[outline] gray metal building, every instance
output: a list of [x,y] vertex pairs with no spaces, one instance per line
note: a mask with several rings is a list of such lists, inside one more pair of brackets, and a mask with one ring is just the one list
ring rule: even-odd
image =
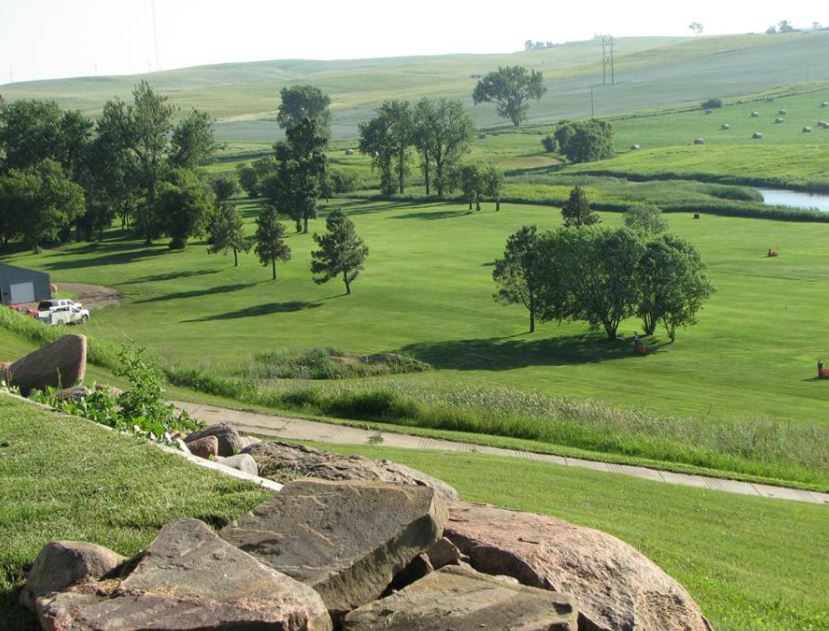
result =
[[12,266],[0,263],[0,303],[6,305],[41,301],[51,297],[50,278],[48,274],[32,270]]

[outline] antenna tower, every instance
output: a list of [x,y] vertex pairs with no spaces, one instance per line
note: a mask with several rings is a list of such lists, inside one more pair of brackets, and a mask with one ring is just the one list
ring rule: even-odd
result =
[[612,35],[606,34],[608,35],[601,35],[603,74],[603,85],[607,85],[608,71],[609,71],[611,84],[615,84],[615,72],[614,57],[615,41]]

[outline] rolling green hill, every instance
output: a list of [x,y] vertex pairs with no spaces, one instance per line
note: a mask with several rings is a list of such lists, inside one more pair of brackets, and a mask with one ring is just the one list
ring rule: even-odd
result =
[[213,65],[131,76],[87,77],[0,85],[0,93],[5,99],[52,98],[65,108],[76,108],[94,115],[107,99],[117,96],[126,99],[137,80],[146,79],[183,108],[195,107],[209,111],[218,118],[218,137],[232,144],[271,144],[279,131],[272,119],[278,103],[278,89],[289,84],[313,83],[332,95],[334,136],[338,138],[355,137],[357,123],[367,118],[374,107],[386,98],[462,97],[480,127],[503,125],[491,105],[473,107],[470,95],[477,75],[507,64],[521,64],[543,71],[548,92],[542,101],[531,106],[529,123],[539,124],[591,114],[591,86],[595,114],[608,115],[694,102],[713,96],[730,97],[762,92],[779,86],[829,80],[829,67],[819,61],[829,55],[829,31],[770,35],[744,35],[692,38],[619,38],[615,66],[616,85],[602,86],[601,48],[597,41],[574,42],[546,50],[497,55],[458,55],[337,61],[285,60]]

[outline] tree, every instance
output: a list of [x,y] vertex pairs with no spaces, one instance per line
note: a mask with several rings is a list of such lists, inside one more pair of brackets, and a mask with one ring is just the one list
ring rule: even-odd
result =
[[56,160],[60,151],[61,137],[61,110],[54,101],[31,100],[20,100],[3,104],[0,108],[0,142],[5,154],[3,165],[4,170],[21,169],[33,166],[48,158]]
[[485,195],[496,201],[496,212],[500,210],[500,198],[505,181],[504,175],[502,171],[492,164],[488,164],[483,168],[484,194]]
[[704,27],[699,21],[694,21],[689,24],[689,28],[695,35],[699,35],[704,31]]
[[624,225],[629,229],[643,237],[648,238],[657,234],[667,231],[668,227],[667,221],[663,218],[661,209],[657,206],[646,204],[639,204],[628,209],[624,214]]
[[329,107],[331,102],[330,97],[317,87],[310,85],[298,85],[300,86],[283,87],[280,92],[281,101],[277,113],[277,121],[282,129],[287,130],[306,119],[312,119],[318,123],[320,132],[327,139],[330,135],[330,123],[331,117]]
[[572,162],[576,163],[594,161],[612,157],[614,155],[613,126],[609,121],[594,118],[581,121],[574,121],[562,124],[557,129],[554,134],[561,152]]
[[161,177],[170,143],[169,139],[172,129],[172,118],[176,110],[175,106],[168,104],[167,98],[156,93],[146,80],[142,80],[133,91],[133,103],[129,110],[130,134],[132,142],[131,148],[135,156],[137,178],[145,198],[145,203],[139,204],[138,224],[144,235],[147,243],[151,243],[156,229],[152,221],[152,210],[155,201],[157,185]]
[[257,225],[255,236],[255,251],[263,266],[272,265],[272,279],[276,281],[276,260],[286,262],[291,259],[291,249],[284,243],[285,233],[284,227],[278,220],[278,210],[273,204],[265,204],[256,221]]
[[257,197],[259,193],[258,188],[258,176],[255,168],[248,164],[239,164],[237,167],[239,184],[249,197],[253,198]]
[[395,192],[395,184],[393,175],[392,162],[394,153],[388,121],[382,117],[378,116],[368,121],[359,123],[359,149],[362,154],[370,156],[372,169],[377,169],[380,174],[380,190],[382,195],[389,196]]
[[304,232],[308,233],[308,222],[317,216],[317,203],[320,181],[326,170],[327,161],[324,151],[327,140],[323,134],[319,124],[315,119],[306,118],[286,131],[286,141],[277,143],[275,149],[278,167],[275,175],[262,181],[262,191],[271,203],[275,204],[280,212],[288,214]]
[[322,235],[314,234],[313,237],[320,249],[311,252],[312,259],[311,270],[313,274],[318,274],[314,278],[314,282],[321,284],[341,275],[346,288],[346,294],[351,294],[351,284],[357,277],[359,273],[364,267],[363,263],[369,252],[368,248],[362,240],[356,234],[354,224],[340,209],[331,212],[326,219],[326,225],[327,233]]
[[210,186],[200,179],[194,171],[176,168],[171,170],[165,179],[159,184],[153,208],[158,224],[171,239],[169,245],[170,249],[185,249],[188,238],[204,233],[216,204],[215,197]]
[[219,146],[214,137],[213,119],[210,114],[193,109],[187,116],[176,125],[172,132],[170,161],[172,165],[181,168],[192,169],[207,163],[213,158]]
[[239,183],[237,178],[234,174],[226,173],[215,178],[211,183],[218,204],[220,205],[235,195],[239,189]]
[[492,278],[499,286],[498,292],[494,296],[496,300],[505,304],[521,303],[527,309],[529,316],[529,333],[535,332],[535,319],[540,314],[539,294],[543,285],[544,271],[538,249],[539,239],[536,226],[524,226],[507,240],[503,258],[496,260]]
[[792,32],[796,29],[786,20],[781,20],[778,24],[778,33],[785,33]]
[[453,172],[453,182],[460,188],[468,202],[470,211],[475,202],[477,211],[481,211],[480,200],[486,186],[482,167],[477,163],[465,163],[458,166]]
[[602,326],[609,340],[616,339],[620,322],[635,313],[639,294],[635,281],[639,262],[644,251],[644,246],[636,235],[625,228],[615,230],[592,228],[584,230],[561,229],[544,235],[539,244],[539,250],[544,268],[543,283],[539,296],[541,316],[546,320],[585,320],[593,326]]
[[43,242],[56,240],[64,229],[82,214],[84,209],[84,193],[81,187],[66,176],[60,164],[49,157],[37,164],[23,169],[11,169],[6,176],[0,177],[0,213],[15,218],[17,227],[5,228],[4,239],[12,232],[23,237],[24,242],[36,252],[40,252],[40,246]]
[[557,143],[555,138],[552,134],[548,134],[541,139],[541,143],[546,153],[552,153],[556,151],[557,147]]
[[405,100],[388,100],[383,102],[376,112],[376,117],[367,123],[360,123],[360,151],[372,156],[372,164],[381,170],[381,189],[385,195],[393,194],[396,183],[397,192],[404,194],[405,177],[408,172],[408,151],[414,140],[414,119],[411,105]]
[[476,105],[483,102],[495,102],[497,106],[497,112],[499,116],[510,119],[516,128],[527,119],[528,103],[530,99],[539,100],[546,91],[543,81],[542,73],[538,71],[531,71],[522,66],[506,66],[487,74],[477,82],[473,92],[473,101]]
[[234,266],[238,268],[238,251],[248,252],[251,247],[245,237],[243,220],[238,209],[232,204],[222,203],[211,229],[212,243],[208,251],[212,253],[223,253],[231,249],[234,256]]
[[441,99],[437,101],[430,101],[423,99],[416,109],[417,126],[416,143],[420,151],[429,158],[427,163],[433,162],[435,166],[435,186],[438,195],[442,197],[447,186],[449,173],[451,169],[467,151],[474,131],[474,126],[469,116],[465,113],[461,102],[456,100]]
[[432,137],[429,129],[430,121],[434,116],[433,112],[434,104],[425,97],[418,102],[413,111],[413,118],[412,141],[420,156],[421,163],[421,167],[424,177],[425,192],[427,196],[431,193],[431,185],[432,141]]
[[696,323],[696,315],[703,303],[713,292],[712,286],[704,274],[705,266],[696,248],[687,242],[673,235],[662,235],[646,244],[644,252],[638,263],[636,273],[636,283],[639,294],[639,301],[636,313],[642,319],[645,335],[653,335],[658,322],[662,322],[671,340],[675,340],[675,332],[677,327]]
[[563,206],[561,212],[566,227],[579,227],[592,225],[600,221],[599,216],[590,209],[589,202],[586,195],[581,187],[577,186],[572,189],[568,200]]

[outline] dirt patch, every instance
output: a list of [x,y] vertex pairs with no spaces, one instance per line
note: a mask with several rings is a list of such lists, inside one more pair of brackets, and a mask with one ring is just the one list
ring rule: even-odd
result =
[[121,305],[121,296],[119,292],[110,287],[90,284],[62,282],[56,284],[58,291],[67,291],[77,295],[77,302],[83,303],[84,307],[94,311],[106,307]]

